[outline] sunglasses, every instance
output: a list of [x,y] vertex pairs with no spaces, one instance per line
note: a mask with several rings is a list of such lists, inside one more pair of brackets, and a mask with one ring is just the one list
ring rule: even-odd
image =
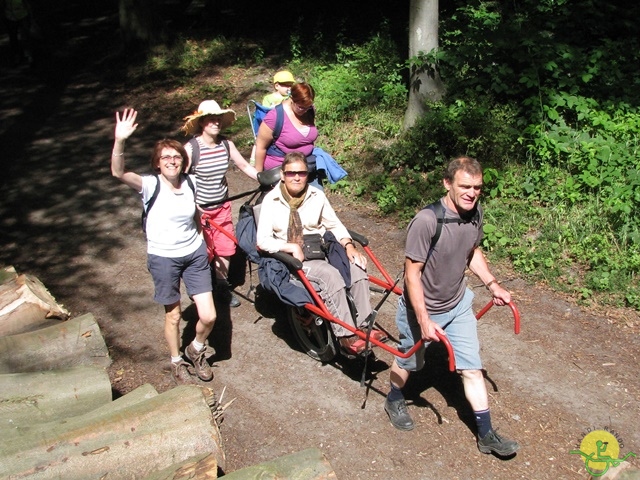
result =
[[297,175],[301,177],[302,178],[307,177],[308,173],[308,171],[284,171],[284,175],[288,178],[293,178]]
[[298,103],[293,102],[293,106],[294,106],[296,110],[303,113],[306,112],[312,108],[313,108],[314,105],[312,104],[308,106],[304,107],[297,104]]

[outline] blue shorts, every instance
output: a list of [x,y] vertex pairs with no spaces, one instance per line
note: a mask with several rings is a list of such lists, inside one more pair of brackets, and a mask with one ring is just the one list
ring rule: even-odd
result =
[[154,301],[164,305],[171,305],[179,301],[181,297],[180,288],[180,279],[184,280],[188,295],[192,296],[212,291],[212,277],[211,268],[208,261],[206,246],[204,240],[199,248],[191,254],[183,257],[171,258],[148,254],[147,267],[153,278],[155,290]]
[[[472,309],[474,294],[467,288],[461,301],[450,312],[430,316],[431,320],[441,326],[445,331],[454,351],[456,366],[456,370],[482,370],[482,363],[480,357],[480,350],[477,332],[477,320]],[[400,344],[397,349],[403,353],[410,350],[421,337],[421,330],[413,310],[406,307],[404,295],[399,298],[396,318],[396,322],[399,333]],[[405,359],[396,357],[397,364],[406,371],[416,371],[422,369],[424,365],[424,354],[427,344],[420,347],[413,356]]]

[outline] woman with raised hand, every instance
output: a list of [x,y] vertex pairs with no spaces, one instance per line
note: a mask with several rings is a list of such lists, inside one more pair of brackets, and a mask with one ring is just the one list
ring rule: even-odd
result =
[[147,267],[153,279],[155,289],[154,300],[165,308],[164,331],[171,358],[171,373],[177,383],[187,383],[192,379],[187,365],[180,353],[180,336],[181,304],[180,281],[184,281],[188,294],[193,298],[198,314],[195,339],[185,349],[185,355],[193,364],[197,376],[204,381],[212,380],[213,374],[207,359],[211,352],[204,346],[216,319],[216,312],[212,295],[212,281],[205,243],[199,229],[195,199],[194,179],[184,174],[188,159],[185,149],[178,141],[165,139],[156,143],[151,156],[152,175],[140,175],[125,169],[124,154],[125,142],[137,128],[137,110],[125,109],[122,113],[116,112],[115,139],[111,156],[111,170],[113,176],[140,194],[146,214],[146,223],[144,227],[147,237]]

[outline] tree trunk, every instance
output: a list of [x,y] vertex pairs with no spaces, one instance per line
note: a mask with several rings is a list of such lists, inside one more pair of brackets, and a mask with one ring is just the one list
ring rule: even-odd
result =
[[308,480],[324,480],[337,478],[333,469],[329,462],[319,449],[315,448],[311,448],[292,454],[283,456],[261,464],[244,468],[224,475],[224,480],[239,480],[250,479],[275,480],[284,478],[291,479],[298,478]]
[[123,479],[142,478],[198,455],[212,454],[223,469],[225,460],[220,434],[204,395],[201,387],[191,385],[178,387],[133,405],[112,411],[106,406],[88,414],[59,421],[20,429],[22,435],[4,439],[0,434],[0,478],[42,479],[55,478],[68,480],[94,478]]
[[[420,55],[424,55],[438,48],[438,28],[439,14],[438,10],[439,4],[438,0],[410,0],[409,41],[409,58],[412,59]],[[403,128],[407,129],[413,126],[418,118],[427,111],[427,102],[439,101],[443,96],[445,89],[434,64],[419,65],[412,65],[411,70],[408,106],[405,115]]]
[[6,270],[3,273],[3,280],[0,286],[0,336],[11,335],[23,333],[54,324],[69,317],[69,312],[56,302],[54,298],[37,278],[23,274],[17,275]]
[[111,362],[108,351],[98,325],[91,313],[45,328],[32,332],[0,337],[0,373],[12,373],[46,371],[83,365],[92,365],[105,367],[109,366]]
[[158,4],[150,0],[119,0],[119,22],[125,51],[136,48],[141,45],[146,46],[154,45],[166,41],[166,34],[163,20],[158,13]]
[[55,420],[83,414],[112,401],[111,380],[103,367],[82,366],[67,369],[44,372],[6,374],[0,375],[0,429]]

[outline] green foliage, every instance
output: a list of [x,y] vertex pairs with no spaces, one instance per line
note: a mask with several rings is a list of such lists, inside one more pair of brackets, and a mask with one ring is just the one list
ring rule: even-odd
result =
[[223,65],[229,65],[247,62],[248,59],[259,59],[265,54],[261,49],[238,40],[232,40],[218,37],[213,39],[203,40],[198,40],[187,38],[180,38],[171,46],[160,46],[153,50],[147,60],[147,73],[159,74],[176,77],[187,77],[197,73],[205,67],[212,64]]
[[428,112],[392,146],[383,153],[382,160],[389,169],[405,167],[428,171],[438,168],[455,156],[466,155],[489,160],[492,164],[501,165],[517,153],[519,146],[517,142],[518,134],[514,128],[515,114],[514,110],[508,106],[492,106],[485,99],[476,98],[468,102],[458,100],[450,104],[439,103],[431,104]]
[[331,125],[338,122],[352,121],[359,118],[363,110],[372,109],[376,111],[380,110],[404,108],[407,92],[401,73],[401,62],[393,42],[389,37],[381,34],[375,36],[362,45],[339,45],[335,62],[328,64],[318,64],[310,71],[309,82],[313,84],[317,94],[316,104],[319,112],[319,121]]
[[398,179],[438,171],[452,157],[463,154],[477,157],[485,167],[486,216],[484,247],[493,255],[509,259],[518,271],[576,295],[579,299],[640,308],[639,278],[640,216],[640,169],[637,161],[640,137],[640,71],[632,67],[640,60],[639,38],[631,20],[639,12],[638,6],[557,0],[507,2],[474,0],[441,15],[440,50],[411,59],[411,69],[435,64],[448,89],[442,102],[430,105],[427,114],[394,143],[380,150],[376,156],[385,169],[369,187],[383,212],[406,212],[412,196],[403,193],[412,189]]

